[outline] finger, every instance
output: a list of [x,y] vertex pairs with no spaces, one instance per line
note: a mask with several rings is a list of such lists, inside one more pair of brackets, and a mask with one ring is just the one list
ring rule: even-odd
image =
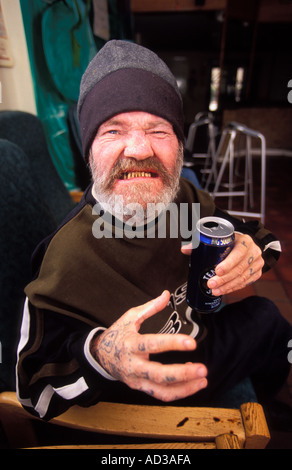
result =
[[226,284],[231,283],[234,285],[238,282],[238,285],[242,284],[246,285],[250,280],[251,275],[255,277],[256,273],[260,277],[262,273],[262,268],[264,264],[263,258],[261,256],[255,259],[251,256],[232,268],[229,272],[224,275],[220,276],[216,275],[209,280],[207,284],[210,289],[212,289],[212,293],[215,295],[222,295],[222,292],[216,290],[220,288],[224,288]]
[[158,362],[145,360],[143,361],[137,361],[136,364],[136,374],[135,374],[137,378],[147,379],[154,383],[167,385],[176,383],[187,382],[191,380],[205,378],[207,375],[207,369],[204,364],[198,363],[176,364],[162,364]]
[[136,319],[135,323],[138,331],[142,323],[148,318],[163,310],[168,304],[170,297],[169,291],[165,290],[161,295],[154,299],[153,299],[146,303],[131,310],[131,314],[135,315]]
[[196,341],[191,337],[187,335],[181,334],[145,334],[143,335],[139,335],[131,338],[131,353],[138,354],[136,353],[151,354],[156,354],[171,351],[193,351],[196,347]]
[[181,248],[181,252],[185,255],[191,255],[193,247],[192,248],[192,243],[188,243],[190,244],[183,245]]
[[252,267],[254,271],[261,269],[264,263],[263,259],[261,255],[262,254],[260,249],[248,235],[239,235],[234,248],[228,256],[220,263],[219,263],[215,269],[216,276],[213,277],[211,281],[208,282],[208,286],[212,289],[216,288],[233,279],[242,276],[248,268]]
[[149,395],[155,398],[164,402],[168,402],[177,400],[185,398],[192,395],[196,393],[207,386],[207,378],[201,379],[195,379],[190,381],[186,383],[178,383],[169,385],[152,383],[146,380],[139,382],[139,390],[144,392]]
[[251,256],[255,257],[255,251],[257,252],[257,256],[261,252],[259,248],[248,235],[242,236],[236,236],[235,244],[233,249],[223,261],[217,265],[215,269],[216,275],[221,276],[228,274],[235,266],[241,265],[245,260],[250,258]]
[[215,296],[220,296],[224,295],[243,289],[247,286],[257,281],[261,276],[261,272],[256,272],[258,273],[255,273],[250,277],[248,281],[242,280],[232,281],[228,283],[225,284],[219,288],[213,289],[211,293]]
[[[261,268],[262,264],[260,263],[258,268],[255,268],[256,264],[249,268],[239,276],[234,278],[229,281],[224,282],[222,277],[218,282],[218,284],[221,283],[220,287],[212,287],[212,294],[216,296],[223,295],[227,294],[236,290],[239,290],[256,281],[260,278],[262,274],[262,270]],[[209,285],[212,285],[211,281]]]

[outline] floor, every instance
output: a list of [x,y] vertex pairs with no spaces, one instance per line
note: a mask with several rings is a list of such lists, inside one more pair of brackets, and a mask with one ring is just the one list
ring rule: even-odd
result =
[[[237,301],[241,298],[254,294],[267,297],[275,302],[283,316],[292,324],[292,158],[288,157],[274,157],[268,156],[266,166],[267,174],[265,226],[271,230],[281,242],[282,248],[282,253],[280,259],[275,267],[271,270],[263,275],[262,278],[255,283],[242,290],[227,296],[224,300],[227,302]],[[272,438],[269,447],[272,448],[287,448],[292,449],[292,418],[291,420],[291,428],[286,430],[270,429]],[[254,189],[256,195],[255,200],[259,200],[258,187]],[[223,199],[217,200],[219,207],[223,207]],[[239,210],[239,201],[234,205],[238,205]],[[287,347],[287,355],[289,350]]]

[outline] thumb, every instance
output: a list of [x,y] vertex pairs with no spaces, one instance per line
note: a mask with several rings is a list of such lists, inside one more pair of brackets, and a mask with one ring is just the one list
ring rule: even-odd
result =
[[148,318],[163,310],[168,304],[170,298],[170,294],[168,290],[164,290],[161,295],[140,306],[136,308],[137,315],[135,323],[137,328],[138,332],[140,328],[142,323]]
[[193,248],[192,242],[188,244],[182,245],[181,250],[182,254],[187,255],[191,255]]

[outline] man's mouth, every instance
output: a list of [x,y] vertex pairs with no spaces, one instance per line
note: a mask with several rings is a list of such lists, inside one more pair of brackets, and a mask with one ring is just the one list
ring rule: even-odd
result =
[[120,177],[120,179],[125,180],[127,180],[137,178],[157,178],[158,176],[158,174],[153,172],[143,171],[130,171],[126,172],[123,172]]

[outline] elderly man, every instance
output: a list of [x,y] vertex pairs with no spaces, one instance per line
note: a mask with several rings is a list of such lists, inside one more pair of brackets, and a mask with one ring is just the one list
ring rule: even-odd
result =
[[[259,278],[264,270],[269,269],[278,258],[280,246],[275,237],[258,222],[244,223],[217,209],[209,196],[180,177],[183,158],[184,135],[182,102],[175,79],[167,67],[155,53],[133,43],[121,41],[109,41],[90,63],[82,79],[78,107],[84,155],[91,168],[93,183],[85,192],[81,202],[58,229],[40,245],[34,256],[34,278],[26,289],[27,299],[24,311],[17,366],[19,400],[28,411],[48,420],[76,403],[87,406],[103,398],[141,402],[208,402],[216,393],[223,392],[248,376],[268,395],[276,393],[284,383],[289,371],[287,344],[292,337],[291,328],[268,299],[254,297],[224,307],[218,312],[207,315],[196,314],[185,301],[191,248],[181,230],[174,236],[170,233],[173,217],[168,208],[175,207],[174,215],[181,221],[186,210],[188,217],[220,216],[232,221],[236,231],[235,248],[217,267],[215,276],[207,283],[215,297],[244,287]],[[163,235],[158,230],[162,220],[165,225]]]

